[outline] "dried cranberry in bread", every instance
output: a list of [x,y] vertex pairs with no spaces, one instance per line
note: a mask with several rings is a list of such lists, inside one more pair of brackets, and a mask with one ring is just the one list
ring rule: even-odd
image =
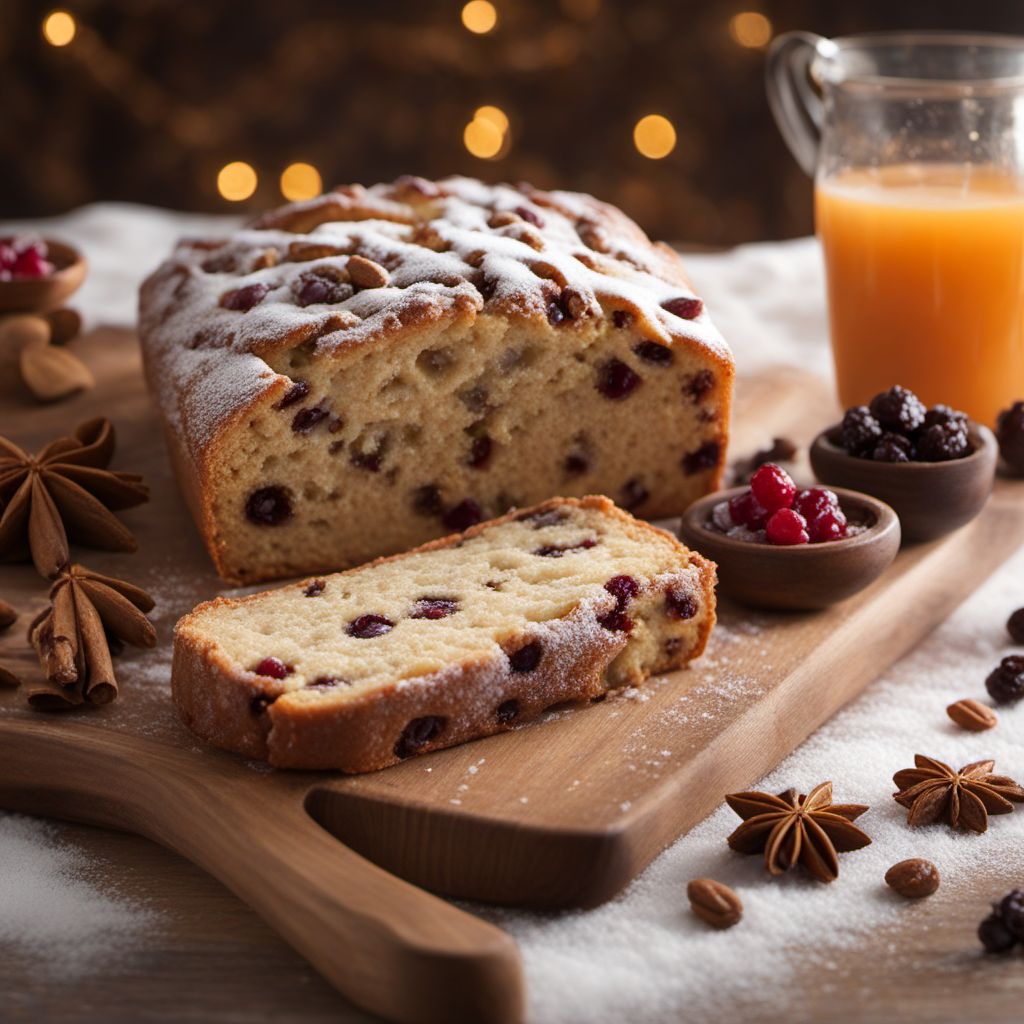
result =
[[231,582],[250,582],[358,564],[554,495],[603,493],[648,519],[674,515],[719,483],[723,463],[733,379],[732,358],[696,297],[673,251],[650,240],[620,212],[587,196],[452,178],[435,183],[407,178],[386,186],[340,188],[316,200],[285,206],[224,241],[184,241],[141,289],[140,327],[148,384],[165,421],[176,472],[220,574]]
[[591,699],[684,664],[701,653],[715,619],[714,566],[663,531],[633,518],[602,497],[554,500],[348,572],[308,580],[240,599],[215,599],[181,619],[174,634],[173,696],[184,722],[204,741],[283,767],[365,772],[392,764],[408,756],[507,730],[562,701]]

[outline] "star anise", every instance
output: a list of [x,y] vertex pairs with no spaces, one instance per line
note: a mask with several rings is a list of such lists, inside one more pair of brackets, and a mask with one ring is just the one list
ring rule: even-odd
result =
[[132,533],[111,512],[139,505],[148,499],[148,489],[137,475],[107,470],[115,445],[114,427],[104,418],[96,418],[78,425],[72,437],[63,437],[49,443],[34,458],[6,438],[0,438],[0,561],[20,560],[29,554],[37,570],[46,578],[53,578],[69,561],[69,538],[86,546],[117,551],[134,551],[137,545]]
[[746,792],[725,796],[729,806],[745,821],[728,838],[729,846],[741,853],[752,854],[763,851],[767,870],[778,876],[798,863],[819,881],[830,882],[838,877],[838,853],[859,849],[870,844],[871,838],[852,822],[869,809],[866,805],[832,804],[832,782],[824,782],[815,787],[806,795],[798,795],[794,788],[777,795],[759,792]]
[[148,594],[132,584],[96,573],[79,565],[73,565],[59,573],[50,590],[50,606],[34,620],[29,629],[29,637],[35,648],[49,685],[29,692],[29,704],[40,709],[63,709],[83,704],[107,704],[117,697],[117,685],[111,658],[111,646],[122,641],[138,646],[153,647],[156,639],[155,629],[145,615],[155,604]]
[[899,791],[894,794],[895,801],[909,809],[907,820],[909,825],[926,825],[944,819],[954,828],[963,828],[978,833],[986,832],[989,814],[1004,814],[1014,811],[1014,803],[1024,802],[1024,788],[1009,777],[993,774],[994,760],[984,760],[966,765],[957,772],[943,762],[918,754],[914,758],[916,768],[898,771],[892,778]]

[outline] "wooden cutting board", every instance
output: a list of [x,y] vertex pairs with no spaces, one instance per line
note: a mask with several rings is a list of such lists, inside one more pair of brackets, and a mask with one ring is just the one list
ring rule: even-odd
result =
[[[519,1021],[523,1011],[522,976],[516,946],[504,933],[417,887],[457,897],[540,907],[593,906],[613,896],[665,846],[717,806],[726,792],[747,787],[940,622],[1024,541],[1024,482],[1001,481],[982,516],[950,538],[905,551],[873,588],[828,611],[814,614],[757,613],[724,606],[709,650],[696,666],[584,709],[553,709],[541,723],[364,776],[279,772],[200,745],[178,722],[168,697],[172,623],[187,609],[221,591],[169,474],[162,442],[142,383],[134,337],[105,329],[78,343],[99,381],[98,389],[59,406],[37,407],[10,397],[0,397],[0,431],[31,450],[91,415],[108,414],[119,431],[115,467],[144,473],[153,490],[151,504],[123,515],[141,543],[135,556],[76,551],[83,564],[133,580],[154,594],[160,642],[155,652],[125,652],[117,662],[122,697],[111,706],[54,716],[28,711],[19,692],[0,690],[0,806],[138,831],[190,857],[248,902],[348,997],[395,1021]],[[835,413],[831,397],[818,379],[788,371],[745,380],[738,396],[733,454],[749,451],[780,433],[805,441]],[[45,602],[45,588],[28,566],[0,566],[0,594],[20,610],[23,620],[0,641],[0,660],[17,671],[33,666],[22,628]]]

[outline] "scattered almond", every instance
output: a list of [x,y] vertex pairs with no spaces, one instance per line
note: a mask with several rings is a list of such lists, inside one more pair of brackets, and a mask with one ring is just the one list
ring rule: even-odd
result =
[[742,903],[735,891],[722,883],[709,878],[699,878],[690,881],[687,887],[687,895],[691,905],[691,910],[706,923],[718,929],[725,929],[733,926],[741,919],[743,909]]
[[375,288],[387,286],[390,282],[390,276],[387,270],[375,262],[357,254],[354,254],[348,258],[347,267],[351,281],[357,288]]
[[13,673],[0,665],[0,687],[18,688],[21,684],[21,680]]
[[912,858],[900,862],[892,866],[885,875],[885,883],[902,897],[910,899],[922,898],[932,894],[939,888],[940,878],[936,865],[930,861],[920,858]]
[[17,613],[11,605],[0,599],[0,631],[5,630],[15,623],[18,617]]
[[81,390],[91,388],[95,383],[92,374],[83,362],[66,349],[46,344],[38,345],[34,344],[21,349],[20,366],[23,379],[36,398],[42,401],[51,401],[63,398]]
[[50,344],[61,345],[67,344],[81,332],[82,322],[80,314],[67,306],[46,312],[44,316],[51,328]]
[[966,730],[974,732],[985,731],[994,727],[998,721],[997,716],[993,709],[973,699],[963,699],[948,706],[947,713],[950,719],[957,725]]

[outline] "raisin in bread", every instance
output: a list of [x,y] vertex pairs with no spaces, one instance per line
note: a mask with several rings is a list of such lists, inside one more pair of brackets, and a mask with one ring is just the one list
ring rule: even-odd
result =
[[720,483],[734,374],[732,360],[670,248],[654,244],[622,213],[585,195],[496,186],[456,177],[435,183],[406,178],[387,186],[341,188],[316,200],[286,206],[224,241],[185,241],[142,287],[139,321],[147,379],[165,422],[175,469],[219,572],[226,580],[241,583],[348,567],[556,495],[604,493],[647,519],[672,516]]
[[653,673],[679,667],[702,652],[715,619],[714,565],[686,549],[674,537],[619,510],[607,498],[557,499],[353,570],[238,599],[217,598],[181,619],[174,634],[173,697],[186,724],[205,741],[283,767],[367,771],[390,765],[407,756],[507,730],[559,702],[598,698],[611,689],[639,683]]

